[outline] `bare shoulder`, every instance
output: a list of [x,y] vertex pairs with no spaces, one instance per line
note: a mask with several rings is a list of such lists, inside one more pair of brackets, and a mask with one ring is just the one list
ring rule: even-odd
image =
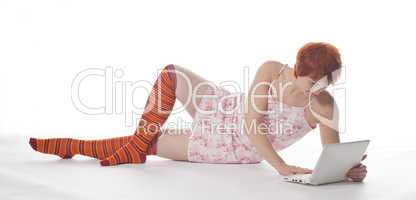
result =
[[280,62],[272,60],[270,60],[263,62],[263,64],[259,67],[258,72],[261,74],[268,75],[270,79],[273,75],[278,74],[278,73],[284,66],[285,65]]
[[312,107],[314,111],[321,115],[326,117],[327,118],[332,118],[334,113],[334,111],[338,111],[337,105],[334,98],[333,97],[328,91],[323,91],[318,94],[320,95],[314,96],[314,97],[312,101]]
[[272,60],[270,60],[263,62],[263,64],[259,67],[264,68],[265,68],[271,72],[274,71],[278,71],[284,66],[281,62]]

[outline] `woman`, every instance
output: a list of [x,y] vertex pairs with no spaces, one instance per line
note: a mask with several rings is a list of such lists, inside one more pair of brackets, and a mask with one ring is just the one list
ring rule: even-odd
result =
[[[338,125],[338,111],[334,100],[325,89],[328,85],[336,82],[341,66],[340,55],[336,47],[327,43],[308,43],[299,50],[294,68],[290,68],[282,63],[271,61],[265,62],[258,70],[246,99],[241,92],[233,93],[206,80],[185,68],[175,65],[169,65],[164,68],[158,77],[147,100],[145,109],[135,133],[129,136],[97,140],[80,140],[69,138],[59,138],[41,139],[31,138],[29,142],[33,149],[40,152],[57,155],[65,159],[71,158],[77,154],[93,157],[101,160],[101,165],[105,166],[129,163],[145,163],[147,155],[155,155],[174,160],[209,163],[258,163],[264,159],[282,175],[287,175],[299,173],[310,173],[312,170],[286,164],[277,152],[289,146],[300,139],[318,125],[322,144],[339,143]],[[161,129],[172,110],[177,98],[182,103],[187,111],[194,119],[192,129]],[[359,164],[351,169],[346,175],[351,181],[361,181],[365,178],[367,171],[365,165]]]

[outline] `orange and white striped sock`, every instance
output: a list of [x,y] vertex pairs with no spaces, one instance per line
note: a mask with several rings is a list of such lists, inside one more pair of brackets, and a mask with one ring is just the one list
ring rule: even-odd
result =
[[112,155],[100,162],[102,166],[117,165],[127,163],[141,163],[145,162],[146,158],[145,152],[147,152],[150,144],[159,134],[161,128],[168,118],[174,106],[176,98],[176,75],[175,66],[171,64],[166,66],[159,75],[146,102],[145,111],[142,115],[136,132],[128,143],[120,148]]

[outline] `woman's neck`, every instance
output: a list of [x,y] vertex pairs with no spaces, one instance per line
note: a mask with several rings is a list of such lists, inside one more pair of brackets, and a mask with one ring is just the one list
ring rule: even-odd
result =
[[294,73],[294,69],[289,67],[284,70],[283,73],[283,78],[284,82],[289,83],[291,84],[287,87],[285,87],[285,90],[287,90],[287,92],[283,92],[283,94],[291,96],[292,98],[289,99],[296,99],[300,101],[298,102],[307,102],[309,101],[308,94],[303,91],[297,84],[296,80],[297,80]]

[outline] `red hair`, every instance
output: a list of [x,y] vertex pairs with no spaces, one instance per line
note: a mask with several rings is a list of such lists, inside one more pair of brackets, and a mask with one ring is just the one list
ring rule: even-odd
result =
[[295,69],[295,76],[308,76],[315,80],[318,80],[326,75],[328,78],[328,82],[332,84],[335,80],[332,76],[332,72],[336,70],[341,68],[342,63],[341,62],[340,54],[337,48],[330,44],[322,42],[311,42],[306,44],[298,51],[296,59]]

